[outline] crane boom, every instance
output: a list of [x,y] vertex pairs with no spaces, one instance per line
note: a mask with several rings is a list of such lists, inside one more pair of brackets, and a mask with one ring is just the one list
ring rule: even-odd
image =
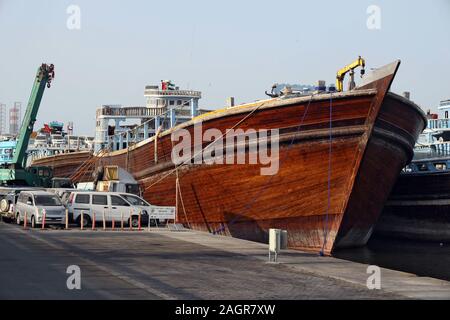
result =
[[15,169],[20,169],[25,168],[26,162],[26,152],[37,114],[45,88],[49,88],[54,77],[54,65],[42,64],[38,69],[34,82],[29,100],[19,133],[16,139],[17,143],[12,161],[10,166]]
[[7,186],[30,186],[47,187],[51,186],[53,175],[52,169],[48,167],[36,167],[26,168],[26,152],[37,114],[45,88],[49,88],[54,77],[54,65],[42,64],[39,68],[35,77],[31,93],[25,114],[18,136],[16,138],[16,146],[11,161],[2,164],[0,170],[0,184]]
[[354,71],[357,67],[361,67],[361,76],[364,75],[365,71],[365,60],[359,56],[355,61],[341,69],[337,72],[336,81],[336,90],[340,92],[343,91],[343,81],[345,76],[349,71],[350,73],[352,83],[353,81]]

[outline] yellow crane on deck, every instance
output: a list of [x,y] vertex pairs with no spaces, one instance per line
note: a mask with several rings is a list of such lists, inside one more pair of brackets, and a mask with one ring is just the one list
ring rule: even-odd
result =
[[361,67],[361,78],[365,73],[365,60],[359,56],[358,59],[341,69],[337,72],[336,81],[336,90],[339,92],[343,91],[343,81],[345,77],[345,76],[348,72],[350,76],[349,90],[351,90],[355,87],[354,76],[354,71],[357,67]]

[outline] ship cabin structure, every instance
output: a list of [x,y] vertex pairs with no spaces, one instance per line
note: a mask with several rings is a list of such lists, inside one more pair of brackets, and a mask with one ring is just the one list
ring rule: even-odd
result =
[[14,140],[5,140],[0,142],[0,166],[2,166],[7,165],[12,163],[14,151],[16,146],[16,141]]
[[415,152],[414,159],[422,159],[439,157],[444,156],[450,156],[450,98],[449,99],[441,101],[437,109],[437,113],[427,112],[427,127],[419,137],[415,147]]
[[34,160],[66,153],[70,153],[82,151],[87,151],[89,152],[93,150],[94,138],[89,136],[81,136],[73,135],[73,123],[69,122],[67,125],[67,131],[64,130],[64,123],[57,121],[53,121],[48,124],[44,124],[44,127],[33,133],[30,140],[27,150],[27,161],[30,165]]
[[[97,109],[96,114],[95,153],[97,153],[102,150],[108,150],[113,151],[127,148],[132,145],[155,135],[160,130],[165,130],[192,119],[198,115],[208,112],[210,110],[202,110],[198,108],[198,103],[201,96],[201,92],[192,90],[182,90],[170,80],[162,80],[160,85],[149,85],[145,87],[144,94],[146,101],[146,106],[140,106],[104,105]],[[138,123],[129,124],[130,120]]]

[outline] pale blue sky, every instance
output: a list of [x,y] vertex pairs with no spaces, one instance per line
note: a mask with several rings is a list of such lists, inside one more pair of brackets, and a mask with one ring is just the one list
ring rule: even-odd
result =
[[[10,106],[15,101],[27,102],[36,68],[42,62],[55,63],[56,77],[53,87],[46,92],[38,117],[38,125],[51,120],[74,121],[76,134],[93,134],[95,125],[95,109],[102,104],[144,105],[143,89],[146,84],[157,84],[162,79],[173,79],[180,87],[200,90],[204,93],[199,106],[203,108],[217,108],[224,106],[226,97],[235,96],[238,103],[264,98],[264,92],[275,82],[314,84],[319,78],[334,83],[336,70],[361,55],[366,58],[368,68],[380,66],[398,58],[403,61],[392,89],[397,92],[411,90],[411,97],[425,109],[436,107],[440,100],[450,98],[450,0],[415,1],[395,0],[251,1],[148,1],[42,0],[38,1],[0,0],[0,101]],[[373,4],[381,7],[381,30],[370,30],[366,27],[367,7]],[[68,15],[65,10],[72,3],[81,8],[81,30],[69,30],[66,26]]]

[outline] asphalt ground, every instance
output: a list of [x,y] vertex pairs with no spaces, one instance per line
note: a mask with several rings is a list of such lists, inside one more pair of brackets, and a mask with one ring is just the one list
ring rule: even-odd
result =
[[[397,298],[397,295],[378,291],[368,290],[366,287],[331,278],[293,270],[282,264],[271,264],[244,253],[238,254],[171,237],[172,232],[167,230],[154,232],[142,231],[115,232],[67,230],[24,230],[23,227],[2,222],[0,226],[0,299],[340,299],[344,298],[357,299],[370,299]],[[71,274],[65,273],[70,265],[79,266],[81,275],[81,289],[69,289],[66,282]]]

